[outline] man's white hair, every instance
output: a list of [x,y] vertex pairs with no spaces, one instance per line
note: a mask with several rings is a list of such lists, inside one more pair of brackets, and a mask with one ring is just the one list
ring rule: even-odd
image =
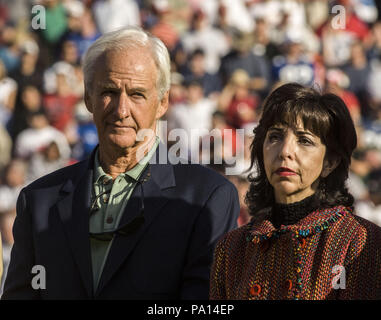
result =
[[84,82],[86,91],[90,91],[98,58],[105,52],[111,50],[125,50],[129,48],[148,48],[151,52],[152,56],[158,71],[158,75],[156,85],[160,99],[164,96],[165,92],[169,90],[170,86],[170,60],[168,50],[161,40],[138,27],[127,27],[122,29],[106,33],[96,40],[89,48],[84,56],[82,63],[83,64]]

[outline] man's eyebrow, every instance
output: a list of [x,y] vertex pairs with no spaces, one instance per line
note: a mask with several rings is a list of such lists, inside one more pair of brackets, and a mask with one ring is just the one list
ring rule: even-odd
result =
[[127,91],[133,92],[137,92],[135,91],[142,92],[147,92],[147,89],[143,87],[134,87],[132,88],[131,88]]
[[118,89],[118,86],[115,84],[111,82],[106,82],[108,83],[102,83],[102,88],[106,88],[107,90],[107,88]]
[[[112,82],[102,82],[101,87],[103,89],[114,89],[118,90],[120,89],[118,85]],[[137,92],[146,93],[148,91],[147,88],[141,87],[133,87],[128,89],[128,92]]]

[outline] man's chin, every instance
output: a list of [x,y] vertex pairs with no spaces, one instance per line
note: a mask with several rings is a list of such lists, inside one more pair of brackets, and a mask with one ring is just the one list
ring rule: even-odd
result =
[[115,139],[110,139],[104,143],[108,144],[113,147],[118,149],[125,150],[135,146],[137,142],[135,140],[131,139],[125,139],[127,138],[121,139],[117,139],[113,138]]

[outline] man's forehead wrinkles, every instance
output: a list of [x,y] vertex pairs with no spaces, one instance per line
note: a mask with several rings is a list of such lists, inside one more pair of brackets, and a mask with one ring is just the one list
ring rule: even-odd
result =
[[125,73],[121,73],[112,72],[104,74],[97,82],[100,83],[114,85],[120,84],[121,82],[132,83],[141,83],[145,84],[151,80],[151,78],[149,75],[145,76],[141,74],[134,74],[129,75]]
[[117,82],[110,80],[105,80],[103,81],[97,81],[96,83],[99,88],[121,89],[121,87],[123,87],[127,90],[129,91],[133,91],[148,92],[151,88],[148,86],[146,81],[129,81],[126,83],[122,81],[117,81]]
[[117,80],[123,79],[130,80],[138,80],[145,81],[149,80],[152,76],[152,72],[144,71],[144,69],[141,69],[141,71],[137,72],[137,70],[123,70],[119,71],[115,70],[108,70],[106,69],[104,73],[105,75],[105,80],[111,79],[112,80],[116,79]]

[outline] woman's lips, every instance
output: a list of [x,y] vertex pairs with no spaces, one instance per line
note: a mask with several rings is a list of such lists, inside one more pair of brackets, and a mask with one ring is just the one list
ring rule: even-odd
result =
[[278,168],[275,172],[277,175],[282,176],[289,176],[296,175],[296,171],[295,173],[292,169],[285,167],[282,167]]
[[277,175],[282,176],[289,176],[296,175],[296,173],[292,172],[282,171],[284,172],[276,172]]

